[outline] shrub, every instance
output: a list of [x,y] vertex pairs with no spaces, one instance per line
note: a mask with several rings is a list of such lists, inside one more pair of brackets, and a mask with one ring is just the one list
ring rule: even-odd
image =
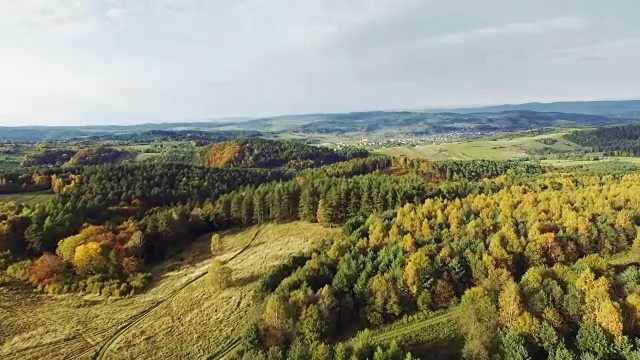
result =
[[33,262],[32,260],[25,260],[17,262],[10,265],[5,271],[6,275],[10,277],[15,280],[26,281],[29,279],[28,272],[29,268],[32,266]]

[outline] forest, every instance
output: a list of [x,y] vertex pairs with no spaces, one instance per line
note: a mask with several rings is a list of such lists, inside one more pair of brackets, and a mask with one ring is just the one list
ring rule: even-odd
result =
[[640,124],[630,124],[626,125],[613,126],[575,132],[565,135],[567,139],[576,143],[582,146],[588,147],[595,151],[602,152],[606,155],[619,156],[640,156]]
[[[636,167],[617,164],[580,165],[556,168],[526,159],[501,161],[491,160],[432,161],[380,155],[355,148],[335,150],[296,140],[269,140],[261,138],[222,139],[210,144],[205,136],[194,135],[194,143],[144,160],[131,160],[126,150],[102,145],[65,151],[41,150],[26,158],[21,168],[0,171],[0,194],[51,193],[52,197],[40,203],[0,202],[0,286],[27,286],[42,294],[96,295],[115,300],[138,296],[153,289],[152,268],[178,256],[201,237],[212,233],[210,248],[214,257],[228,246],[217,233],[272,223],[307,222],[341,230],[341,235],[288,258],[259,277],[252,292],[256,315],[244,328],[239,348],[228,358],[241,359],[588,359],[640,359],[640,196],[640,174]],[[571,141],[633,156],[631,135],[636,127],[612,127],[566,135]],[[448,321],[434,331],[412,331],[385,341],[376,340],[372,334],[442,319]],[[211,261],[209,272],[219,288],[233,286],[231,270],[222,261]],[[616,133],[630,135],[600,146],[595,139],[614,138]]]

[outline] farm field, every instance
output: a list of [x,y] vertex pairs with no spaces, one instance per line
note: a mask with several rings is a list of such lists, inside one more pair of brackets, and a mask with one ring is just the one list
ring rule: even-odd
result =
[[[553,133],[534,136],[519,137],[511,139],[481,140],[468,141],[434,144],[411,147],[404,146],[387,148],[378,150],[379,152],[395,156],[403,155],[409,157],[425,158],[432,160],[465,160],[478,159],[505,160],[529,156],[530,151],[540,150],[547,147],[560,151],[575,150],[579,149],[579,146],[562,138],[564,132]],[[554,143],[546,144],[541,141],[550,141]]]
[[591,164],[598,163],[617,163],[615,162],[624,163],[628,163],[640,165],[640,157],[605,157],[598,160],[576,160],[554,159],[540,160],[540,163],[546,165],[551,165],[560,167],[565,166],[571,166]]
[[116,359],[149,358],[203,358],[215,353],[240,335],[253,313],[252,286],[267,268],[282,261],[286,256],[310,249],[323,238],[338,235],[340,230],[321,227],[316,224],[293,222],[281,225],[272,224],[225,232],[221,236],[227,246],[226,253],[218,257],[233,270],[234,285],[220,292],[208,281],[207,270],[211,259],[209,245],[210,234],[205,235],[176,257],[152,270],[153,279],[149,292],[119,300],[90,296],[68,295],[48,296],[36,294],[28,290],[0,288],[0,321],[3,325],[0,331],[0,359],[46,358],[51,359],[86,359],[93,358]]

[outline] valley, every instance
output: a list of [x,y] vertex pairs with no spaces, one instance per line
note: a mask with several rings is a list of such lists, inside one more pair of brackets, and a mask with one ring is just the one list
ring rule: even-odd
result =
[[[573,114],[472,114],[464,127],[473,128],[502,120],[501,130],[459,131],[461,114],[374,113],[247,120],[218,130],[149,130],[119,129],[119,133],[32,143],[5,138],[1,150],[9,161],[0,172],[0,354],[3,359],[116,359],[149,358],[223,359],[483,359],[491,353],[510,360],[516,353],[534,359],[560,355],[632,358],[640,353],[635,344],[639,303],[640,185],[640,126],[631,120]],[[422,128],[438,133],[418,136]],[[450,124],[429,123],[438,119]]]

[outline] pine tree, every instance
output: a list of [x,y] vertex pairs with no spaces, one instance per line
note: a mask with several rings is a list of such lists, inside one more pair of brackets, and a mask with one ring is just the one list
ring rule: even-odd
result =
[[253,215],[254,207],[254,203],[253,205],[254,200],[253,191],[247,193],[244,197],[242,202],[241,213],[241,218],[242,224],[247,225],[253,221],[254,213]]
[[318,195],[315,187],[308,183],[303,189],[301,193],[300,200],[300,213],[299,215],[301,220],[312,222],[317,222],[318,202]]
[[325,205],[324,199],[320,199],[318,204],[317,213],[317,219],[319,223],[325,226],[330,226],[331,223],[330,218],[330,212]]
[[253,208],[254,219],[256,223],[261,224],[268,219],[268,210],[264,192],[261,190],[259,190],[254,193],[253,204],[254,210]]

